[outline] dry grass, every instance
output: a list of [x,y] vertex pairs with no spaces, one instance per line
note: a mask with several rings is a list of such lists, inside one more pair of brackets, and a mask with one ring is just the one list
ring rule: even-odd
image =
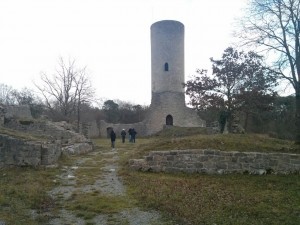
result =
[[270,138],[263,135],[211,135],[195,134],[178,137],[163,134],[149,139],[138,140],[138,143],[134,148],[130,154],[123,154],[123,167],[122,174],[129,188],[129,193],[140,201],[140,204],[147,207],[161,210],[164,214],[176,219],[179,224],[191,224],[195,225],[202,224],[247,224],[259,225],[288,224],[293,225],[300,224],[300,175],[279,176],[271,175],[264,176],[246,175],[212,175],[196,174],[192,175],[184,174],[158,174],[138,172],[134,172],[127,169],[127,163],[129,158],[140,158],[148,152],[152,150],[177,149],[193,149],[210,148],[228,151],[234,150],[239,151],[278,152],[300,152],[292,142]]
[[[42,212],[53,212],[63,207],[73,211],[79,216],[88,221],[99,212],[111,214],[138,205],[149,208],[158,209],[166,215],[178,221],[174,224],[251,224],[255,225],[264,224],[280,224],[293,225],[300,224],[300,175],[279,176],[271,175],[263,176],[241,175],[227,175],[217,176],[197,174],[193,175],[181,174],[160,174],[133,172],[128,169],[128,160],[134,158],[141,158],[150,150],[212,148],[227,151],[231,150],[277,152],[298,152],[292,142],[270,138],[262,135],[215,135],[195,134],[195,131],[179,131],[174,130],[170,133],[161,133],[153,137],[142,139],[138,137],[136,144],[128,143],[122,144],[118,139],[116,143],[121,162],[122,169],[120,173],[128,188],[129,196],[125,197],[106,196],[96,191],[89,193],[74,193],[71,199],[62,203],[54,202],[46,193],[59,184],[54,182],[56,175],[60,174],[62,166],[72,166],[83,156],[74,156],[61,159],[59,167],[50,169],[36,168],[9,168],[0,170],[0,219],[9,224],[27,224],[31,225],[46,224],[49,218],[39,217],[34,220],[27,209],[32,209]],[[100,169],[104,163],[111,161],[109,157],[89,155],[87,160],[75,172],[77,185],[81,186],[93,183],[101,173]],[[107,138],[94,140],[97,147],[96,151],[106,151],[110,149],[110,142]]]
[[41,168],[40,169],[30,168],[13,168],[9,169],[0,169],[0,220],[4,220],[8,224],[26,224],[30,225],[41,224],[44,220],[44,218],[38,218],[35,222],[29,213],[28,209],[33,209],[39,212],[43,212],[51,210],[55,207],[55,202],[47,195],[47,191],[56,185],[53,181],[58,173],[58,169],[49,169],[45,170]]
[[295,153],[300,152],[300,148],[291,141],[271,138],[266,135],[256,134],[218,134],[212,135],[200,134],[196,134],[187,132],[185,137],[182,130],[180,137],[175,136],[173,135],[169,136],[165,134],[162,134],[152,138],[151,144],[146,147],[142,147],[144,151],[157,150],[184,149],[216,149],[224,151],[243,151],[250,152],[248,151],[267,152],[278,152]]
[[130,207],[128,204],[128,199],[122,196],[115,196],[103,195],[96,191],[95,192],[85,193],[74,193],[71,199],[65,202],[65,207],[70,210],[75,212],[77,216],[82,217],[86,220],[92,219],[94,217],[99,214],[110,214],[117,213],[125,209]]
[[176,219],[181,224],[253,224],[300,224],[300,179],[298,175],[282,176],[263,176],[237,175],[216,176],[176,174],[177,175],[165,174],[131,173],[126,175],[127,184],[130,186],[131,194],[139,199],[141,204],[147,207],[158,209]]

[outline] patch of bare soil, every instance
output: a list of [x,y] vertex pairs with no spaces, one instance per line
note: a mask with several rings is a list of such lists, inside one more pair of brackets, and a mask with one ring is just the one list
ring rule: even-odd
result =
[[[123,183],[121,178],[118,175],[119,161],[118,150],[113,151],[109,149],[106,150],[96,151],[82,156],[82,157],[74,162],[74,165],[68,167],[64,167],[60,176],[57,178],[58,186],[49,192],[49,194],[56,202],[61,203],[68,200],[75,193],[82,193],[97,192],[102,194],[106,194],[110,196],[127,196],[126,192],[126,188]],[[57,215],[51,215],[51,219],[48,225],[83,225],[87,224],[104,225],[120,224],[121,225],[154,225],[167,224],[162,221],[161,215],[156,211],[145,211],[136,207],[130,207],[125,210],[117,212],[119,213],[101,214],[97,215],[93,218],[86,221],[82,217],[78,217],[75,213],[63,207],[58,210]],[[91,165],[97,163],[92,160],[94,158],[104,158],[100,164],[99,175],[95,174],[96,179],[93,184],[84,184],[76,185],[76,171],[82,167],[87,167],[87,162],[93,162]],[[58,204],[63,206],[65,204]]]

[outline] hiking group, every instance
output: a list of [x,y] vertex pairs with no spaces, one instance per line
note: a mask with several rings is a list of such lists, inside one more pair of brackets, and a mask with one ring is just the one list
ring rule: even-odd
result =
[[[133,128],[129,128],[128,132],[129,138],[129,142],[134,143],[135,143],[136,139],[136,135],[137,133],[135,129]],[[113,151],[115,148],[116,134],[114,130],[115,129],[111,129],[110,135],[111,141],[111,145]],[[125,130],[126,129],[122,129],[121,133],[122,143],[125,143],[126,135],[127,134]]]

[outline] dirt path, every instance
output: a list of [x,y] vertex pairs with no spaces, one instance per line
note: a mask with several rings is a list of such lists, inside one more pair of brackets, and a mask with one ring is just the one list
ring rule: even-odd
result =
[[[107,147],[76,158],[71,165],[62,168],[62,173],[57,178],[58,185],[52,190],[49,193],[60,206],[60,208],[55,216],[51,215],[52,219],[50,220],[49,225],[59,225],[63,224],[82,225],[88,224],[103,225],[110,225],[114,224],[127,225],[153,225],[166,224],[162,219],[159,213],[155,211],[145,211],[133,205],[132,202],[126,193],[126,188],[118,175],[120,151],[126,151],[126,148],[120,148],[113,151],[108,147]],[[118,212],[106,213],[98,213],[91,218],[86,219],[76,214],[77,213],[65,206],[65,202],[68,201],[74,197],[74,195],[86,194],[87,193],[96,193],[113,197],[121,197],[127,201],[128,206]]]

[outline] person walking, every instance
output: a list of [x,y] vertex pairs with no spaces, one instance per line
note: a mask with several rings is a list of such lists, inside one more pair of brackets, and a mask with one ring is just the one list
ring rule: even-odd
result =
[[122,129],[121,134],[122,139],[122,143],[125,143],[126,132],[125,129]]
[[135,143],[135,138],[137,133],[134,128],[131,130],[131,142],[134,143]]
[[115,146],[116,134],[112,128],[110,135],[111,140],[111,144],[112,150],[115,150]]
[[132,128],[129,128],[128,132],[129,136],[129,142],[132,142],[131,132],[132,134]]

